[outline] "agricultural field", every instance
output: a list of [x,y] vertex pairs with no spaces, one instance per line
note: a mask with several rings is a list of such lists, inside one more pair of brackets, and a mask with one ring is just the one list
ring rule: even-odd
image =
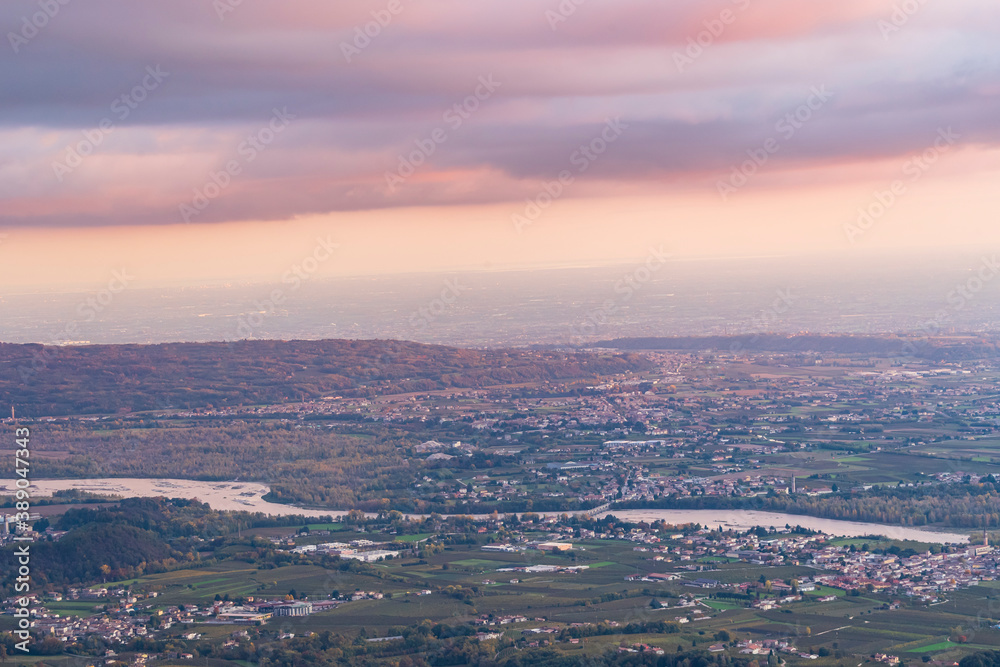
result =
[[[581,540],[569,554],[484,552],[478,545],[453,545],[421,559],[401,558],[375,564],[368,573],[349,573],[306,564],[264,569],[232,559],[213,565],[107,583],[111,586],[129,585],[135,591],[157,591],[154,609],[180,605],[212,605],[217,596],[269,598],[303,594],[316,601],[352,591],[379,591],[384,598],[346,602],[334,610],[299,618],[272,619],[267,626],[298,634],[323,631],[379,637],[422,622],[464,624],[482,615],[527,617],[529,621],[502,626],[505,636],[520,638],[523,629],[543,625],[565,628],[575,623],[674,621],[691,613],[692,608],[679,606],[683,598],[692,598],[706,619],[680,626],[680,632],[658,635],[628,636],[628,642],[639,641],[671,651],[713,643],[721,630],[735,641],[785,637],[804,650],[861,655],[883,652],[952,660],[977,649],[1000,647],[1000,633],[986,621],[1000,615],[1000,590],[991,585],[952,592],[944,603],[929,605],[877,594],[849,596],[841,589],[820,586],[807,600],[777,610],[748,609],[746,602],[716,597],[714,590],[688,586],[696,578],[709,577],[725,584],[766,578],[789,580],[815,573],[813,568],[795,566],[773,567],[721,562],[699,564],[697,570],[686,570],[678,564],[654,564],[630,542],[618,540]],[[561,651],[584,654],[616,645],[623,637],[614,634],[589,638],[581,644],[560,646]],[[50,604],[52,613],[81,615],[92,612],[94,603],[76,601]],[[590,566],[577,573],[499,571],[535,565]],[[626,576],[651,572],[676,572],[681,578],[667,582],[626,581]],[[227,635],[226,626],[198,626],[206,638]],[[885,540],[871,545],[913,548],[920,544]],[[816,602],[824,595],[838,596],[835,602]],[[821,658],[816,664],[837,664],[836,658]],[[846,547],[859,541],[842,539],[835,543]],[[966,638],[955,636],[955,628],[961,628]],[[416,595],[420,590],[432,590],[431,595]]]

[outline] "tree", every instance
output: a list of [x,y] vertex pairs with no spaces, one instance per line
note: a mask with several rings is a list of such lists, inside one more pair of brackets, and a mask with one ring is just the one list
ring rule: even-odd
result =
[[36,644],[35,649],[36,652],[42,655],[56,655],[62,653],[64,647],[63,642],[56,638],[55,636],[49,635],[43,639],[40,643]]

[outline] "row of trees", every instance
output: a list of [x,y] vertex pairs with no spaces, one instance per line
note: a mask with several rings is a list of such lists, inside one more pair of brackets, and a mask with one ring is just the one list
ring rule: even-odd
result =
[[835,519],[861,521],[908,526],[939,525],[972,528],[1000,527],[1000,484],[987,482],[980,484],[948,485],[932,485],[894,488],[876,487],[866,491],[853,491],[813,497],[802,495],[772,495],[752,498],[709,496],[696,496],[688,498],[667,497],[659,500],[627,503],[617,506],[623,509],[635,508],[694,509],[755,509]]

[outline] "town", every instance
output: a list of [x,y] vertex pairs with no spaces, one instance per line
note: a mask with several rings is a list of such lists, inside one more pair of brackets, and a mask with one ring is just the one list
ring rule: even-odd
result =
[[[679,654],[837,665],[850,658],[889,663],[919,660],[943,666],[1000,641],[996,542],[1000,536],[1000,460],[990,446],[1000,422],[1000,402],[987,390],[1000,380],[1000,366],[989,359],[900,362],[849,354],[653,352],[632,363],[645,368],[602,377],[487,387],[298,399],[267,405],[157,409],[138,414],[17,418],[33,426],[33,460],[70,477],[88,473],[114,479],[94,461],[114,461],[117,476],[162,474],[158,495],[174,493],[193,454],[212,478],[230,480],[236,511],[217,511],[196,496],[131,498],[103,495],[94,484],[34,498],[27,522],[7,508],[0,540],[7,550],[31,539],[32,565],[41,571],[26,600],[7,590],[0,631],[13,628],[17,609],[30,607],[30,634],[37,655],[85,655],[104,662],[276,659],[280,651],[315,650],[316,637],[337,637],[337,649],[358,659],[391,660],[400,643],[514,656],[549,650],[659,659]],[[243,481],[268,484],[264,497],[241,486]],[[285,479],[266,476],[273,460]],[[109,552],[114,541],[132,546]]]

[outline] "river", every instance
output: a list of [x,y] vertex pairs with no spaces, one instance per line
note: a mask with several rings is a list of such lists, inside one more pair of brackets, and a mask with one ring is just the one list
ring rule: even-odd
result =
[[[269,502],[262,498],[270,489],[262,483],[225,481],[219,482],[168,479],[104,478],[71,480],[65,479],[33,480],[31,490],[33,497],[50,496],[56,490],[77,489],[94,493],[127,497],[150,497],[161,496],[194,499],[207,503],[215,510],[259,512],[270,515],[289,515],[294,514],[316,517],[344,514],[343,510],[316,510]],[[663,520],[671,524],[699,523],[711,527],[749,529],[757,526],[783,528],[786,524],[816,530],[829,535],[849,537],[869,535],[880,535],[895,539],[941,544],[970,541],[967,534],[943,532],[925,529],[836,520],[806,516],[747,510],[652,510],[617,510],[609,512],[627,521],[650,521]],[[6,485],[6,493],[13,493],[14,485],[12,481]]]
[[736,528],[744,530],[758,526],[780,528],[797,525],[829,535],[848,537],[857,537],[869,535],[879,535],[895,539],[941,544],[952,543],[968,543],[969,534],[941,532],[927,529],[838,520],[799,515],[750,510],[669,510],[651,509],[647,510],[613,510],[607,513],[631,522],[663,520],[670,524],[698,523],[708,527]]
[[[225,511],[237,511],[260,512],[270,515],[286,515],[297,514],[313,517],[328,516],[342,512],[327,510],[311,510],[267,501],[262,498],[270,490],[267,485],[255,482],[201,481],[173,479],[107,478],[94,479],[32,479],[31,492],[35,497],[50,496],[57,490],[76,489],[102,495],[115,495],[123,497],[153,497],[160,496],[193,499],[208,503],[213,509]],[[13,492],[13,483],[8,483],[7,492]]]

